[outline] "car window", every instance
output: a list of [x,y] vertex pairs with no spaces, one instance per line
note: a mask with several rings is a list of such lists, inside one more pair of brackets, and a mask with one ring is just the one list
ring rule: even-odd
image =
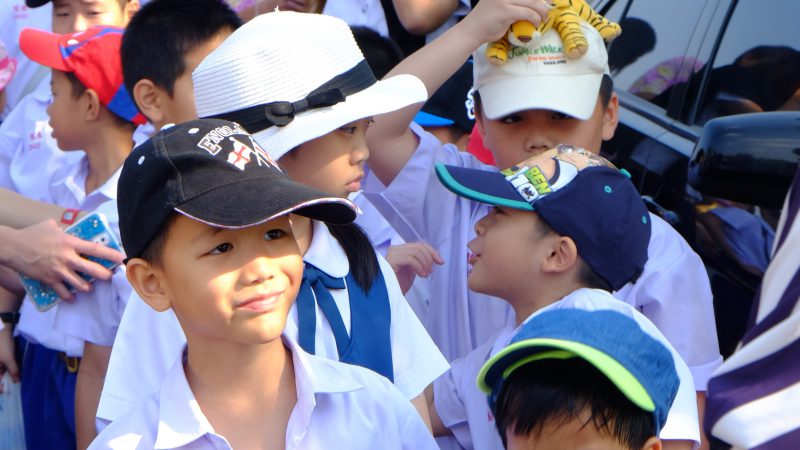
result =
[[797,16],[800,12],[800,3],[795,0],[770,1],[770,7],[765,7],[762,0],[740,0],[736,6],[720,43],[694,123],[701,125],[714,117],[751,112],[786,110],[800,110],[800,33],[796,32]]
[[695,29],[698,18],[702,16],[708,2],[693,0],[633,0],[625,17],[620,17],[627,2],[618,1],[609,10],[607,15],[610,19],[618,21],[622,27],[624,33],[609,45],[609,65],[618,90],[628,91],[666,109],[668,99],[668,88],[687,79],[690,75],[703,66],[703,62],[685,55]]

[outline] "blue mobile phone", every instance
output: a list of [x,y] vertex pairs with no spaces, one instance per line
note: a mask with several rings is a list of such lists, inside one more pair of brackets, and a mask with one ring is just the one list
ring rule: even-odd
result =
[[[118,251],[122,251],[121,247],[108,224],[106,217],[102,213],[92,212],[66,229],[65,232],[84,240],[104,245]],[[23,285],[26,291],[39,311],[46,311],[62,300],[51,287],[39,281],[20,274]],[[118,264],[111,261],[90,256],[82,255],[86,258],[107,268],[112,271]],[[89,282],[94,282],[93,278],[85,274],[80,273],[81,277]],[[71,292],[75,292],[74,288],[67,285]]]

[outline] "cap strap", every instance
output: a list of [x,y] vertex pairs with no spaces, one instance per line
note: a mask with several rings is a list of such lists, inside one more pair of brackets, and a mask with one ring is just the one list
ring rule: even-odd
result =
[[347,96],[361,91],[372,85],[377,81],[366,61],[362,60],[354,67],[328,81],[310,93],[304,98],[295,102],[279,101],[255,105],[243,109],[215,115],[210,117],[232,121],[238,123],[246,130],[251,133],[255,133],[273,126],[283,127],[291,123],[296,115],[306,111],[331,106],[346,100]]

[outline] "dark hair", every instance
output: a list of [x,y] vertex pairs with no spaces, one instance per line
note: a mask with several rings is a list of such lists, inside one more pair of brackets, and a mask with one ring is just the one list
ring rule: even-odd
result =
[[71,72],[66,72],[60,71],[67,79],[70,83],[71,87],[71,94],[73,98],[79,98],[87,89],[85,85]]
[[162,262],[163,251],[169,232],[177,217],[177,213],[171,213],[164,221],[150,241],[144,249],[139,257],[147,261],[152,265],[160,266]]
[[[581,258],[579,253],[579,261],[578,280],[584,287],[604,290],[610,292],[614,292],[609,282],[599,275],[586,261]],[[551,234],[559,234],[540,217],[537,223],[538,232],[541,238]]]
[[[71,72],[63,72],[62,72],[70,83],[71,87],[71,94],[73,98],[79,98],[88,88]],[[136,128],[133,123],[118,115],[109,109],[112,119],[117,126],[122,127],[129,127],[132,131]]]
[[222,32],[235,30],[242,24],[241,19],[223,0],[152,0],[142,7],[134,16],[128,25],[122,39],[121,56],[125,87],[132,96],[135,84],[142,79],[148,79],[166,90],[169,95],[173,95],[175,81],[186,70],[185,63],[186,54]]
[[[604,73],[599,90],[599,97],[604,108],[608,106],[612,95],[614,86],[612,77]],[[477,118],[479,111],[482,115],[481,106],[481,100],[479,91],[475,90],[473,93],[474,103],[474,110]]]
[[352,26],[351,30],[358,46],[363,54],[366,61],[376,78],[381,79],[393,68],[402,61],[403,55],[399,47],[392,39],[382,36],[378,33],[370,28],[362,26]]
[[347,255],[350,271],[358,284],[363,289],[365,293],[368,293],[374,280],[380,271],[380,267],[376,256],[374,247],[362,229],[354,223],[343,225],[337,225],[327,224],[328,229],[337,240]]
[[609,379],[593,366],[582,359],[575,357],[568,359],[546,359],[530,362],[514,370],[500,387],[493,410],[497,429],[505,447],[507,431],[517,435],[530,435],[539,436],[547,425],[559,427],[576,420],[583,421],[582,415],[588,412],[590,417],[582,426],[593,426],[601,433],[606,433],[623,446],[631,450],[640,450],[649,438],[656,436],[656,429],[652,414],[639,408],[624,396]]

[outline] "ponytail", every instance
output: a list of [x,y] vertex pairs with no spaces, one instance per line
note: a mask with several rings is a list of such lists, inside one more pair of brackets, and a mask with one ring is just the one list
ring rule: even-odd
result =
[[330,232],[336,239],[344,250],[347,256],[351,273],[362,290],[367,294],[370,290],[373,282],[378,275],[380,268],[374,248],[369,239],[360,227],[354,223],[341,225],[326,224]]

